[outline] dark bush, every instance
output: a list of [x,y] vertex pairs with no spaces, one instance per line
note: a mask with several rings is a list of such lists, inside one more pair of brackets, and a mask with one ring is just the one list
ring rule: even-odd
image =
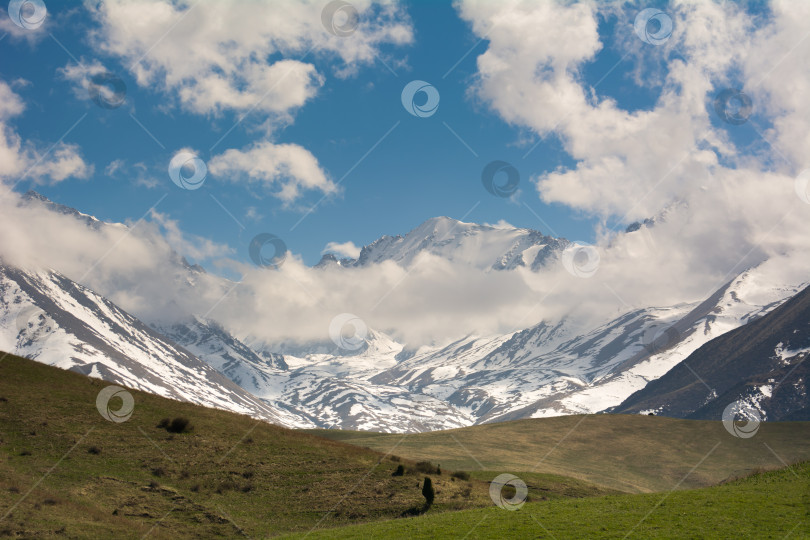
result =
[[92,446],[88,448],[88,453],[94,455],[99,455],[101,452],[101,448],[100,448],[96,446]]
[[192,431],[193,427],[188,419],[182,417],[178,417],[173,419],[167,428],[166,428],[168,432],[173,433],[184,433]]
[[432,505],[434,501],[435,495],[435,491],[432,484],[430,477],[425,477],[424,484],[422,490],[422,494],[426,500],[425,505],[423,511],[427,511]]
[[459,479],[459,480],[468,481],[470,480],[470,476],[468,472],[462,471],[456,471],[451,474],[451,477]]
[[393,477],[402,476],[404,475],[405,469],[404,471],[404,467],[401,463],[392,474]]
[[439,469],[430,462],[428,461],[420,461],[415,464],[415,471],[425,474],[439,474]]
[[216,492],[218,494],[223,494],[228,491],[234,491],[240,487],[234,482],[229,479],[224,481],[217,487]]
[[159,421],[159,422],[156,427],[162,429],[166,429],[169,427],[170,423],[170,419],[168,418],[164,418]]

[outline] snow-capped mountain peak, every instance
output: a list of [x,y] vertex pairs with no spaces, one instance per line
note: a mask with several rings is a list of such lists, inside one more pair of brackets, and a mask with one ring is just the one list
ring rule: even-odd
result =
[[484,270],[509,270],[522,266],[529,266],[534,271],[543,266],[551,256],[561,251],[569,243],[564,239],[553,238],[533,229],[494,226],[463,222],[443,216],[428,219],[405,235],[383,236],[363,248],[357,259],[338,259],[333,255],[325,254],[318,266],[336,264],[343,267],[364,266],[390,260],[404,267],[410,266],[421,254],[426,253],[448,260]]

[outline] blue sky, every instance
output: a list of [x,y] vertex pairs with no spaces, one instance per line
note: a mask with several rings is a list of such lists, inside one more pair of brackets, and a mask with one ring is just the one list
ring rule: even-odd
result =
[[[530,175],[573,164],[555,137],[546,137],[524,158],[538,139],[525,129],[508,125],[468,91],[474,79],[476,57],[486,49],[449,2],[416,2],[405,5],[415,33],[412,45],[382,47],[390,70],[382,61],[360,67],[356,75],[341,79],[335,73],[342,61],[320,53],[309,58],[327,78],[319,94],[296,112],[293,124],[276,133],[274,141],[297,143],[310,150],[335,182],[356,166],[341,182],[342,194],[324,199],[295,229],[303,214],[323,197],[319,192],[310,192],[290,207],[254,188],[222,181],[209,173],[201,190],[183,191],[172,184],[165,169],[174,152],[186,146],[195,149],[204,160],[211,156],[209,150],[242,114],[227,111],[215,118],[192,114],[176,106],[163,92],[138,86],[122,63],[92,47],[87,34],[96,25],[82,6],[52,1],[48,5],[49,35],[34,43],[6,38],[0,43],[4,59],[0,75],[6,82],[21,78],[31,83],[18,89],[28,108],[15,127],[25,140],[54,141],[86,113],[86,116],[63,141],[78,144],[95,173],[89,178],[36,186],[24,180],[16,190],[36,189],[54,200],[110,221],[136,220],[164,194],[169,193],[156,209],[179,221],[184,231],[232,246],[244,260],[248,241],[258,232],[269,231],[283,238],[292,252],[300,253],[308,264],[316,263],[324,246],[331,241],[367,244],[383,234],[403,234],[429,217],[444,215],[468,221],[494,223],[502,219],[516,226],[533,228],[573,239],[592,241],[594,221],[559,204],[543,204],[529,180]],[[72,60],[56,39],[75,57],[84,60],[98,58],[126,82],[126,105],[108,111],[74,95],[70,83],[57,72]],[[654,101],[654,90],[639,90],[629,78],[630,62],[620,63],[599,87],[600,94],[614,97],[626,108],[650,106]],[[487,193],[479,180],[483,166],[495,159],[511,162],[521,173],[520,195],[514,200],[498,198]],[[428,118],[410,116],[399,102],[403,86],[416,78],[433,84],[440,92],[439,112]],[[610,36],[619,22],[614,17],[599,26],[608,44],[584,70],[585,79],[594,85],[621,57],[622,52],[610,47]],[[254,112],[229,134],[214,150],[243,147],[255,139],[263,114]],[[150,187],[135,184],[135,173],[125,167],[110,179],[104,170],[114,160],[145,164],[157,185]],[[244,230],[215,203],[212,194],[245,226]],[[357,162],[394,125],[398,125],[363,161]],[[130,111],[164,147],[155,142],[130,116]],[[250,206],[262,217],[255,220],[245,216]],[[545,227],[532,212],[537,213],[552,230]]]

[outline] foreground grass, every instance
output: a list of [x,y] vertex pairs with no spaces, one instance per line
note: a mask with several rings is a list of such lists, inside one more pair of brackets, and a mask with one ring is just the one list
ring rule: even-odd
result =
[[[0,537],[138,538],[262,537],[399,517],[404,511],[422,505],[421,485],[424,475],[413,461],[267,424],[248,417],[170,400],[130,389],[136,403],[132,417],[124,423],[110,423],[96,410],[96,396],[108,383],[8,355],[0,361]],[[437,497],[431,513],[491,506],[488,489],[494,474],[477,472],[468,480],[451,477],[451,468],[431,474]],[[612,493],[580,480],[540,473],[527,476],[531,500],[592,496]],[[163,418],[187,417],[195,427],[190,433],[172,434],[156,426]],[[390,474],[402,463],[407,474],[395,478]]]
[[[728,433],[720,421],[698,421],[636,415],[587,415],[523,420],[403,436],[317,430],[311,432],[384,452],[396,447],[396,453],[413,460],[429,460],[454,469],[501,471],[537,471],[578,478],[623,492],[645,492],[668,491],[678,484],[681,489],[711,486],[732,478],[746,476],[757,470],[780,468],[786,463],[810,460],[810,422],[794,422],[762,423],[756,435],[748,439],[737,438]],[[690,470],[700,462],[700,467],[687,476]]]
[[546,502],[529,502],[517,511],[507,511],[497,507],[423,516],[411,519],[390,521],[314,532],[307,538],[554,538],[558,539],[603,538],[810,538],[810,464],[804,463],[787,469],[765,472],[715,487],[650,494],[619,495],[577,500],[559,499]]

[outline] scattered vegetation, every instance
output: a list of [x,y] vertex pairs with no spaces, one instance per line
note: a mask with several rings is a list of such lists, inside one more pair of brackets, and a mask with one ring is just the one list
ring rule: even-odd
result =
[[[0,447],[0,516],[17,504],[13,511],[0,525],[11,529],[17,538],[50,537],[64,526],[64,537],[78,538],[150,536],[184,538],[249,536],[263,538],[292,532],[401,517],[404,509],[423,506],[422,479],[414,461],[375,451],[260,422],[249,417],[175,401],[131,389],[136,408],[128,422],[116,423],[105,420],[96,409],[96,396],[108,383],[8,355],[0,364],[0,394],[8,399],[0,405],[0,424],[3,432]],[[472,479],[471,487],[445,476],[432,476],[435,494],[430,513],[491,506],[487,478]],[[168,431],[175,418],[192,419],[195,429],[178,435]],[[49,498],[60,503],[51,507],[40,502]],[[402,464],[403,477],[390,474]],[[36,484],[56,464],[46,481]],[[605,493],[592,485],[592,494]],[[167,436],[153,437],[158,430]],[[31,455],[18,456],[23,449]]]
[[527,502],[519,511],[509,512],[496,507],[440,513],[430,513],[417,519],[396,520],[318,531],[306,535],[307,539],[392,538],[415,538],[420,539],[460,537],[497,538],[621,538],[642,539],[653,538],[805,538],[810,536],[810,523],[807,519],[807,505],[810,501],[807,482],[810,477],[810,461],[789,468],[766,472],[719,486],[666,493],[626,494],[584,499],[561,498],[543,502]]

